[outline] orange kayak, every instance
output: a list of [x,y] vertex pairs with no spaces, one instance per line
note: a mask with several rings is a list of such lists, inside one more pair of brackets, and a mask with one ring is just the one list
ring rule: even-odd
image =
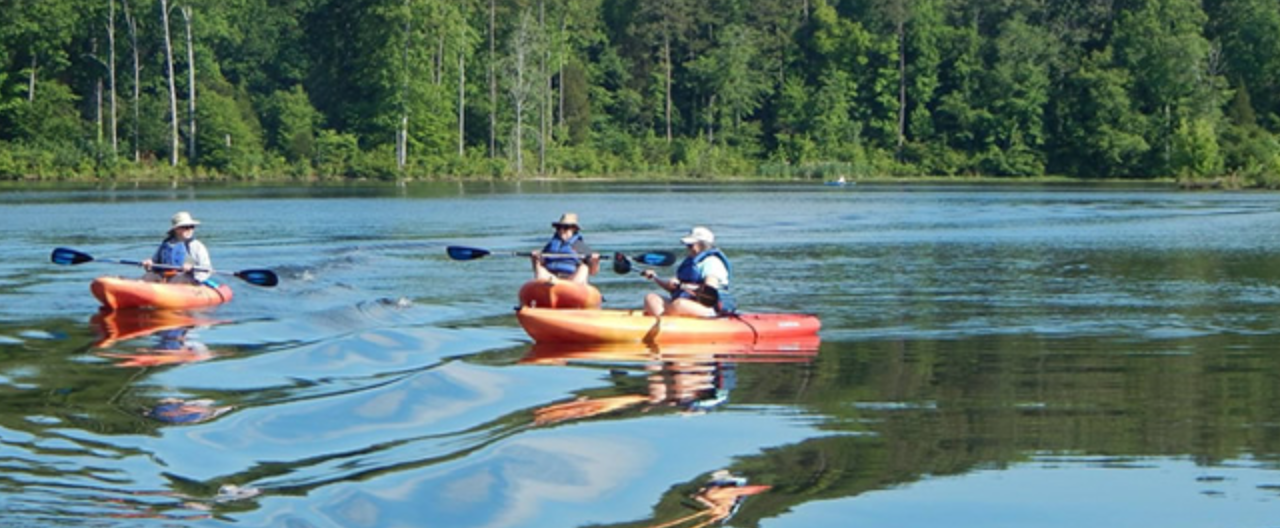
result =
[[594,309],[600,307],[602,300],[601,292],[594,286],[581,284],[566,280],[560,280],[552,284],[536,280],[530,280],[523,285],[519,292],[520,306],[527,307],[569,309]]
[[100,277],[91,282],[90,289],[94,296],[106,307],[111,309],[130,308],[139,308],[182,309],[215,306],[231,300],[233,296],[231,288],[224,283],[216,288],[204,285],[156,283],[118,277]]
[[517,317],[524,330],[537,342],[568,342],[591,343],[614,342],[675,343],[752,343],[782,339],[798,338],[816,335],[821,325],[817,316],[806,314],[741,314],[708,318],[669,316],[660,319],[645,314],[640,310],[572,310],[523,307],[517,310]]
[[655,361],[676,362],[773,363],[810,362],[817,356],[821,341],[820,337],[815,334],[801,337],[761,340],[756,342],[707,344],[703,343],[652,344],[625,342],[601,342],[593,343],[571,342],[536,342],[519,363],[561,365],[574,362],[643,363]]

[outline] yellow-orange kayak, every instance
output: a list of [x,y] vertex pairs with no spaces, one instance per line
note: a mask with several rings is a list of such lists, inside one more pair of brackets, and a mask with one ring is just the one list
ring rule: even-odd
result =
[[816,335],[821,325],[817,316],[806,314],[740,314],[707,318],[668,316],[658,319],[639,310],[572,310],[523,307],[517,310],[517,317],[524,330],[537,342],[568,342],[591,343],[614,342],[671,343],[751,343]]
[[205,307],[221,304],[231,300],[234,294],[228,285],[222,284],[215,288],[203,285],[156,283],[118,277],[100,277],[91,282],[90,289],[93,294],[105,307],[113,309],[128,308],[140,308],[181,309]]
[[821,341],[820,337],[815,334],[808,336],[762,340],[754,342],[734,343],[681,343],[667,344],[624,342],[536,342],[519,362],[533,364],[563,364],[577,362],[642,363],[657,361],[671,362],[770,363],[809,362],[817,356]]
[[519,291],[520,306],[527,307],[567,309],[594,309],[601,307],[602,297],[598,289],[594,286],[581,284],[566,280],[558,280],[553,284],[549,284],[543,281],[531,280],[523,285]]

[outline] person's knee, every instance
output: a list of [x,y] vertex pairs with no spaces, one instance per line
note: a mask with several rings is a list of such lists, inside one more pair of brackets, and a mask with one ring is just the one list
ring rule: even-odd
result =
[[658,316],[662,315],[665,311],[665,300],[656,294],[650,293],[645,296],[643,304],[646,314]]

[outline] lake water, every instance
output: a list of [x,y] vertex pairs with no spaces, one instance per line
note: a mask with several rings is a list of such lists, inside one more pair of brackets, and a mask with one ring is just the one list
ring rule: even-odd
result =
[[[9,526],[471,527],[702,526],[716,522],[745,527],[1280,527],[1280,194],[1188,193],[1137,187],[714,185],[646,185],[603,183],[414,184],[398,187],[0,190],[0,525]],[[540,246],[563,211],[579,212],[588,242],[601,251],[682,250],[677,239],[694,224],[708,224],[732,259],[741,310],[815,313],[824,321],[820,346],[759,353],[724,347],[580,349],[533,346],[513,317],[516,289],[530,276],[528,260],[503,255]],[[269,290],[226,277],[237,293],[233,302],[198,314],[100,315],[86,285],[99,274],[138,275],[138,268],[103,262],[61,267],[48,262],[51,249],[67,245],[100,258],[145,259],[179,209],[192,211],[219,270],[273,268],[283,281]],[[636,308],[650,287],[635,274],[619,276],[606,269],[596,279],[610,308]],[[465,263],[447,258],[445,245],[474,245],[499,254]]]

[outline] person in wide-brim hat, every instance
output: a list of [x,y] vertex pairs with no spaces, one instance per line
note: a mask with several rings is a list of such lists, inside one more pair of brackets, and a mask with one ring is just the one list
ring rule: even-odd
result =
[[562,228],[572,229],[576,232],[580,232],[581,228],[579,224],[577,213],[563,213],[559,219],[551,224],[552,227],[558,230]]
[[[202,224],[186,211],[180,211],[171,217],[170,226],[165,239],[159,246],[151,258],[142,261],[143,266],[147,271],[143,278],[152,282],[169,282],[199,284],[205,282],[211,274],[212,266],[211,258],[207,249],[203,243],[195,238],[196,227]],[[169,269],[152,269],[157,265],[164,266]]]
[[531,258],[535,279],[551,283],[560,279],[569,280],[581,284],[587,284],[590,276],[598,273],[599,255],[591,250],[582,237],[578,214],[566,211],[557,221],[551,223],[556,232],[540,251],[531,251]]

